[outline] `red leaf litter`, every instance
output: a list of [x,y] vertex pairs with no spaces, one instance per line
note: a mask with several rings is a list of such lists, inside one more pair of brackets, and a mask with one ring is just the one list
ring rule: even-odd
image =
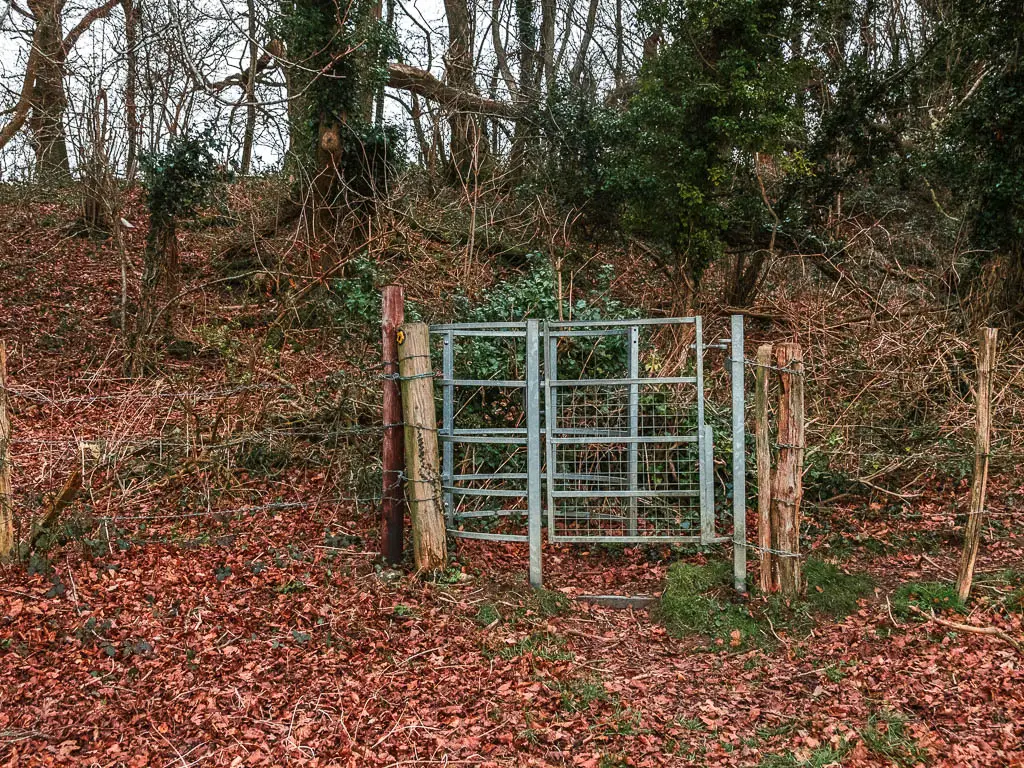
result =
[[[264,521],[274,535],[259,530],[224,542],[189,546],[149,543],[97,562],[67,555],[54,569],[67,590],[53,596],[52,579],[7,567],[0,592],[0,740],[8,764],[182,765],[757,765],[771,754],[807,760],[825,745],[847,745],[842,765],[893,765],[891,758],[865,747],[861,735],[873,712],[904,712],[909,732],[929,765],[1019,765],[1024,725],[1022,659],[1011,646],[979,635],[945,633],[923,624],[894,626],[884,601],[874,601],[840,624],[820,623],[811,637],[788,640],[776,650],[712,653],[670,636],[645,613],[574,604],[561,615],[545,616],[533,606],[522,580],[523,552],[509,546],[470,547],[461,556],[484,574],[441,585],[375,568],[366,550],[302,545],[275,548],[274,541],[321,541],[323,526],[300,511]],[[581,552],[548,553],[550,582],[568,584]],[[477,618],[483,603],[495,606],[504,619],[483,627]],[[635,566],[627,556],[607,556],[601,570]],[[1005,620],[1005,630],[1021,635],[1020,615]],[[846,673],[839,679],[827,675],[838,664]]]

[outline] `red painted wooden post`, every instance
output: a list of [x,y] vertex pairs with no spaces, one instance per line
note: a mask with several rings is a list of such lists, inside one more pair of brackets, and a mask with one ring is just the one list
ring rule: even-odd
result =
[[[382,453],[383,477],[381,553],[388,562],[397,564],[402,560],[405,502],[402,475],[404,471],[404,433],[400,385],[397,379],[385,378],[383,392],[383,449]],[[383,288],[382,329],[383,368],[385,376],[397,375],[399,371],[398,358],[397,332],[404,322],[404,293],[401,286],[389,285]]]

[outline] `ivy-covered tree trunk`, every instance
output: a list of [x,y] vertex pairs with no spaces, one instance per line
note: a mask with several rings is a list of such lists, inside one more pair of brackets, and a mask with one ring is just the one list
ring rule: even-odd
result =
[[[537,31],[534,19],[534,0],[515,0],[515,7],[519,45],[519,95],[524,115],[534,116],[539,106],[539,92],[535,73],[539,68],[537,45]],[[529,120],[520,120],[516,122],[511,151],[511,165],[514,171],[523,171],[529,164],[535,137]]]
[[157,346],[170,336],[173,326],[173,315],[180,288],[180,264],[177,234],[178,222],[195,217],[200,207],[208,203],[212,187],[225,176],[214,151],[223,147],[208,131],[197,136],[175,136],[170,141],[167,151],[160,155],[143,155],[142,166],[145,172],[146,202],[150,216],[150,226],[144,251],[138,310],[130,343],[132,371],[137,374],[151,366]]
[[295,212],[301,212],[312,232],[326,233],[339,212],[355,207],[378,194],[391,160],[391,140],[386,128],[373,126],[373,95],[387,76],[385,57],[392,45],[389,32],[378,17],[379,0],[357,0],[340,6],[331,0],[290,0],[276,22],[278,35],[285,45],[284,67],[289,92],[290,152],[289,162],[298,181],[294,193]]

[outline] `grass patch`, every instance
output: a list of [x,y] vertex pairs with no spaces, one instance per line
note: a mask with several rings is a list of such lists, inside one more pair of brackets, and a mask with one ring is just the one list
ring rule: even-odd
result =
[[902,585],[892,597],[892,608],[895,615],[901,619],[922,618],[914,611],[914,607],[927,613],[932,611],[939,612],[950,610],[960,613],[964,612],[964,604],[959,598],[955,586],[951,584],[935,582],[912,582]]
[[776,755],[768,755],[758,764],[758,768],[825,768],[829,766],[840,766],[849,751],[849,745],[842,744],[837,747],[824,746],[814,750],[808,755],[798,755],[791,751]]
[[549,661],[570,661],[575,658],[572,653],[564,649],[565,639],[546,632],[539,632],[531,634],[515,643],[501,648],[494,655],[505,660],[512,660],[529,654],[538,659]]
[[552,688],[561,694],[561,706],[564,711],[577,713],[589,711],[593,704],[610,702],[611,698],[600,681],[595,679],[580,678],[552,684]]
[[888,759],[901,768],[911,768],[916,765],[929,762],[929,756],[926,750],[920,747],[906,729],[907,719],[898,712],[885,711],[872,715],[866,728],[860,734],[869,751]]
[[757,621],[746,606],[728,599],[730,569],[728,563],[712,563],[702,566],[676,562],[669,570],[666,589],[656,611],[657,616],[671,633],[678,636],[696,634],[709,636],[717,641],[727,641],[735,647],[761,636],[762,632]]
[[976,577],[974,584],[976,590],[976,594],[988,596],[994,593],[996,603],[1007,612],[1016,613],[1024,613],[1024,571],[1010,568],[995,573]]
[[541,588],[534,591],[532,597],[532,601],[538,613],[545,617],[559,616],[568,613],[572,605],[572,600],[565,595],[559,592]]
[[871,592],[874,584],[868,576],[847,573],[830,564],[812,560],[805,565],[804,574],[807,585],[806,596],[789,601],[773,595],[763,602],[743,603],[738,601],[731,585],[731,569],[728,563],[720,562],[700,566],[678,562],[669,570],[667,586],[655,613],[670,632],[676,636],[703,635],[711,638],[717,646],[731,648],[771,645],[775,639],[772,630],[809,631],[819,614],[836,620],[856,611],[858,600]]

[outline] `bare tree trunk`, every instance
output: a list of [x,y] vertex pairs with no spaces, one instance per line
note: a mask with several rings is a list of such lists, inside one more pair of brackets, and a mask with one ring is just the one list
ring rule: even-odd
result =
[[498,68],[513,99],[518,93],[518,85],[512,75],[508,62],[507,50],[501,36],[502,12],[502,0],[492,0],[491,16],[492,20],[491,28],[492,44]]
[[802,483],[804,448],[803,358],[800,345],[795,343],[782,343],[776,349],[776,359],[781,381],[778,413],[778,434],[779,453],[771,490],[771,527],[773,542],[773,586],[786,596],[796,596],[803,587],[800,548],[800,510],[803,493]]
[[29,122],[35,153],[37,178],[46,181],[62,181],[71,176],[64,120],[67,102],[63,79],[65,59],[62,20],[65,0],[29,0],[28,5],[37,20],[33,44],[39,53],[32,88]]
[[622,16],[623,12],[622,4],[623,0],[615,0],[615,54],[614,77],[615,87],[619,88],[623,85],[624,79],[624,39],[623,20]]
[[540,66],[537,71],[538,79],[538,86],[536,90],[540,91],[539,83],[543,82],[549,95],[553,89],[555,72],[554,71],[555,32],[556,18],[556,0],[541,0],[540,55]]
[[[470,9],[466,0],[444,0],[449,33],[449,44],[445,57],[447,85],[465,93],[476,93],[473,66],[473,25]],[[486,151],[486,145],[478,116],[468,112],[456,105],[449,116],[449,124],[451,132],[450,149],[450,159],[453,173],[466,182],[472,177]]]
[[[109,0],[87,12],[67,35],[61,38],[61,15],[64,0],[30,0],[29,5],[37,21],[18,100],[10,112],[11,117],[0,131],[0,149],[6,146],[28,121],[32,133],[38,161],[41,147],[46,147],[47,164],[63,148],[65,175],[67,175],[67,147],[63,121],[66,99],[63,82],[64,66],[68,53],[93,22],[108,15],[122,0]],[[60,141],[39,141],[48,137],[57,137]],[[45,99],[57,100],[47,107]],[[39,94],[40,83],[44,85],[43,94]]]
[[588,12],[579,49],[569,76],[570,82],[575,86],[579,86],[586,61],[595,26],[598,0],[591,0],[589,5]]
[[255,0],[247,0],[249,64],[245,88],[246,114],[241,163],[241,171],[242,175],[248,175],[250,171],[255,130],[256,116],[255,85],[258,66],[259,50],[256,37],[257,30]]
[[965,527],[963,547],[957,581],[958,595],[961,601],[966,601],[971,591],[975,565],[980,544],[989,469],[989,457],[991,445],[991,403],[993,388],[992,374],[996,355],[997,328],[981,328],[979,341],[978,364],[978,378],[976,400],[976,428],[975,455],[967,522]]
[[14,529],[10,452],[11,430],[7,404],[6,351],[5,341],[0,338],[0,560],[5,560],[14,554],[15,537]]
[[140,132],[137,105],[138,67],[138,35],[139,13],[133,0],[122,0],[122,6],[125,17],[126,67],[125,93],[124,97],[126,117],[127,149],[125,173],[129,183],[133,180],[137,171]]

